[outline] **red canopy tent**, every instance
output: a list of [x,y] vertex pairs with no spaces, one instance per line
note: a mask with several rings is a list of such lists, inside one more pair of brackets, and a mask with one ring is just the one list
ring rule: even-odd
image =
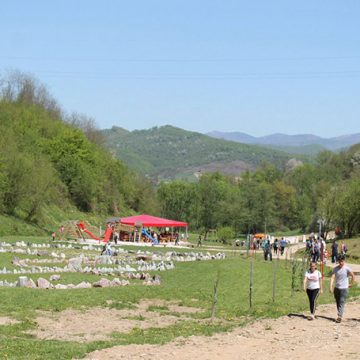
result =
[[123,224],[136,226],[134,225],[137,224],[142,224],[142,226],[146,227],[150,226],[161,227],[187,227],[188,223],[156,217],[148,215],[136,215],[134,216],[127,217],[125,218],[121,218],[120,222]]

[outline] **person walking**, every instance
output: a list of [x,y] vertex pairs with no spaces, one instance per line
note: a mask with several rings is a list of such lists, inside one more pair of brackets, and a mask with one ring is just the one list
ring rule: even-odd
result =
[[274,254],[278,255],[276,254],[278,254],[279,243],[277,238],[276,238],[273,244],[273,246]]
[[319,261],[320,257],[320,244],[318,240],[315,240],[314,244],[313,245],[312,258],[312,262],[316,262]]
[[333,242],[331,246],[331,259],[332,263],[335,263],[337,259],[338,255],[338,245],[336,241],[337,240],[333,240]]
[[309,270],[305,274],[303,284],[304,291],[306,291],[309,300],[310,310],[310,315],[307,320],[315,320],[315,302],[319,294],[323,292],[322,281],[322,274],[317,270],[317,266],[316,262],[311,262]]
[[284,252],[286,245],[286,240],[284,238],[283,236],[280,242],[280,251],[282,256],[284,253]]
[[175,245],[179,245],[179,233],[176,233],[175,241]]
[[266,240],[264,240],[263,244],[264,258],[265,261],[269,260],[272,261],[272,257],[271,248],[270,240],[268,239]]
[[[355,281],[355,276],[353,272],[345,263],[345,258],[341,253],[338,257],[338,261],[339,265],[334,268],[332,274],[330,284],[330,292],[333,293],[336,301],[337,311],[337,317],[336,322],[339,323],[341,322],[343,317],[346,299],[348,295],[348,289],[352,286]],[[349,277],[351,277],[351,282],[349,282]]]
[[341,242],[341,253],[344,257],[345,258],[346,258],[346,254],[348,250],[347,245],[343,242]]

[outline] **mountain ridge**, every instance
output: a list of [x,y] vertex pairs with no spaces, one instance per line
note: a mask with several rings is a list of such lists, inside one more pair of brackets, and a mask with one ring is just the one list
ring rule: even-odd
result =
[[276,133],[264,136],[257,137],[241,132],[230,132],[212,131],[205,134],[211,137],[248,144],[265,145],[269,145],[277,147],[290,146],[298,147],[299,146],[320,145],[325,149],[334,151],[349,147],[360,142],[360,133],[350,134],[327,138],[311,134],[301,134],[289,135],[281,133]]

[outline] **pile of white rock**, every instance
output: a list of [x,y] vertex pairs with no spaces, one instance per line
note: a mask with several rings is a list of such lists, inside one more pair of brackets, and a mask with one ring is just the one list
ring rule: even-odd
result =
[[173,262],[172,261],[166,262],[162,261],[158,262],[151,262],[139,261],[138,264],[138,271],[162,271],[171,270],[175,268],[175,266]]
[[[96,282],[91,283],[83,281],[76,285],[72,284],[59,284],[54,285],[48,280],[44,278],[38,278],[36,282],[29,278],[25,276],[21,276],[16,282],[0,281],[0,286],[7,287],[23,287],[27,288],[48,289],[80,289],[96,287],[106,287],[125,286],[131,283],[127,280],[120,280],[119,278],[115,278],[111,280],[103,278]],[[52,281],[56,281],[60,280],[60,276],[53,275],[50,279]]]
[[[219,260],[225,259],[226,257],[225,253],[222,253],[212,254],[208,252],[207,253],[197,252],[177,252],[173,251],[171,252],[167,252],[163,254],[155,253],[151,254],[151,259],[153,260],[172,261],[185,262],[196,261]],[[147,252],[145,255],[148,256]]]

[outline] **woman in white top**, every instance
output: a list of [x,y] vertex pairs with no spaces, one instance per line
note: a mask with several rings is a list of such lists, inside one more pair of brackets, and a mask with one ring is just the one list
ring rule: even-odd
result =
[[317,270],[317,266],[316,262],[311,262],[309,270],[305,273],[303,285],[304,289],[307,293],[309,299],[311,316],[307,318],[310,320],[314,320],[315,316],[315,302],[319,292],[322,293],[322,277],[321,273]]

